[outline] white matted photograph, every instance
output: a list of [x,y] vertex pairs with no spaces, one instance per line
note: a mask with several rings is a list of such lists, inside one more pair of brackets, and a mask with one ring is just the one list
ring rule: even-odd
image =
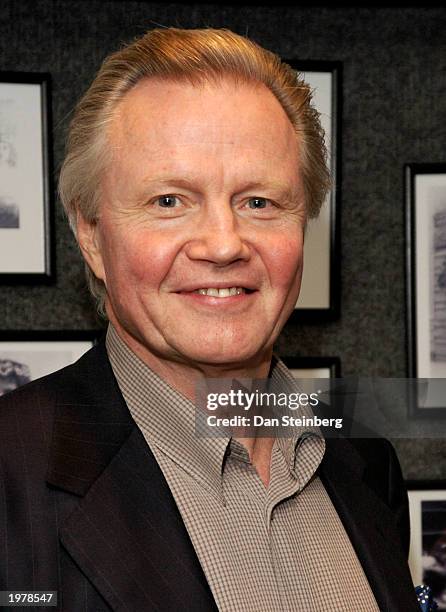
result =
[[49,75],[29,73],[10,73],[0,72],[0,282],[51,282],[53,273],[51,224],[51,145],[49,135],[50,102],[49,97]]
[[340,357],[282,357],[281,359],[289,369],[294,377],[302,379],[340,378],[341,374]]
[[98,333],[94,331],[88,332],[0,332],[0,396],[34,380],[51,373],[75,362],[87,351],[93,346]]
[[[433,379],[446,379],[446,164],[413,164],[406,166],[406,207],[408,315],[409,359],[409,376],[414,378]],[[415,410],[420,414],[427,409],[430,416],[430,409],[446,408],[446,402],[443,391],[444,387],[440,382],[430,381],[423,402],[417,400]]]
[[339,314],[339,300],[340,302],[338,275],[339,228],[337,210],[340,204],[340,155],[341,89],[341,64],[334,62],[299,61],[285,60],[299,72],[312,89],[314,106],[320,114],[321,124],[325,134],[325,142],[328,153],[328,165],[332,179],[332,190],[328,195],[318,218],[309,220],[305,236],[304,253],[305,261],[300,294],[295,309],[296,319],[301,320],[305,318],[318,319],[333,318]]
[[409,564],[414,585],[427,584],[432,590],[434,598],[438,605],[438,610],[446,610],[446,482],[426,482],[408,483],[411,530],[411,539],[409,559]]

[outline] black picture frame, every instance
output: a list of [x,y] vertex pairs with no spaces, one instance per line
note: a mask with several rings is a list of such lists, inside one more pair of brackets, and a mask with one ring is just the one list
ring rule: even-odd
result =
[[[407,480],[406,485],[408,491],[411,535],[409,558],[409,565],[414,585],[426,584],[433,589],[433,595],[439,606],[439,610],[446,610],[446,565],[435,559],[435,541],[438,536],[441,540],[446,529],[446,480]],[[433,548],[433,558],[430,553]]]
[[[327,211],[322,211],[318,220],[310,220],[307,232],[304,272],[300,297],[289,320],[295,322],[320,322],[334,320],[340,316],[341,287],[340,260],[341,163],[342,97],[342,62],[334,61],[300,60],[286,59],[287,63],[298,72],[302,74],[314,91],[313,101],[317,109],[321,112],[318,106],[318,90],[311,75],[328,75],[331,85],[330,93],[322,106],[329,104],[331,109],[328,121],[330,136],[327,144],[332,181],[332,189],[325,205]],[[313,255],[311,242],[316,243],[315,237],[320,235],[327,244],[327,252],[322,263],[326,273],[322,275],[315,255]],[[322,293],[327,282],[329,285],[326,298],[313,300],[313,288],[309,285],[318,282],[319,288],[315,293]]]
[[81,357],[83,353],[93,347],[103,333],[99,330],[38,330],[34,331],[16,330],[5,330],[0,332],[0,395],[26,383],[51,373],[72,363]]
[[404,180],[406,247],[406,301],[407,323],[407,369],[409,378],[425,379],[427,387],[422,400],[419,396],[417,384],[412,387],[416,390],[410,393],[409,412],[412,417],[446,418],[446,399],[443,403],[439,397],[445,394],[442,379],[446,379],[446,351],[442,357],[443,333],[446,341],[446,318],[442,318],[442,304],[446,305],[446,293],[439,279],[446,281],[446,249],[442,248],[442,222],[446,223],[446,164],[425,164],[405,164],[404,169]]
[[[281,359],[290,371],[297,370],[315,370],[326,369],[330,378],[341,378],[341,361],[339,357],[335,356],[312,356],[308,357],[295,356],[291,357],[281,357]],[[307,378],[314,378],[310,374]]]
[[3,157],[0,151],[0,284],[14,285],[19,284],[52,284],[55,280],[55,269],[53,167],[51,127],[52,123],[51,100],[51,76],[47,73],[19,72],[0,72],[0,145],[3,141]]

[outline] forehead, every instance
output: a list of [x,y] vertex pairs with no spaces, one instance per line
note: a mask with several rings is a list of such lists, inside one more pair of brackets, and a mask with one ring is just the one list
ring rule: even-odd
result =
[[254,149],[257,155],[280,160],[293,154],[297,147],[297,138],[293,127],[281,105],[272,93],[262,83],[237,83],[229,79],[197,85],[162,79],[150,78],[141,81],[125,95],[116,108],[109,135],[115,153],[121,157],[133,150],[150,152],[151,159],[164,158],[167,151],[181,151],[182,147],[194,148],[205,147],[209,154],[209,147],[229,151],[242,146],[245,150]]

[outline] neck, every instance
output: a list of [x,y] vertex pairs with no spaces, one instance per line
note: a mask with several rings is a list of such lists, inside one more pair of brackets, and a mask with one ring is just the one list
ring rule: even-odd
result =
[[161,378],[173,388],[191,401],[195,401],[196,386],[200,381],[210,378],[245,379],[254,379],[267,378],[269,373],[272,355],[272,347],[267,353],[257,356],[248,362],[238,363],[224,363],[214,364],[191,362],[178,359],[174,356],[170,357],[156,353],[145,346],[136,338],[124,329],[117,321],[110,319],[115,331],[133,352]]

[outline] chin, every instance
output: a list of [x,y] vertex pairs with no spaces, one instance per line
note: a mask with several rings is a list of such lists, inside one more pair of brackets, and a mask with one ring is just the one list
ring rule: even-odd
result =
[[182,352],[183,355],[187,356],[189,362],[218,367],[251,367],[261,361],[265,353],[265,347],[261,347],[257,344],[254,346],[246,346],[234,344],[232,346],[224,348],[213,347],[211,343],[207,349],[200,348]]

